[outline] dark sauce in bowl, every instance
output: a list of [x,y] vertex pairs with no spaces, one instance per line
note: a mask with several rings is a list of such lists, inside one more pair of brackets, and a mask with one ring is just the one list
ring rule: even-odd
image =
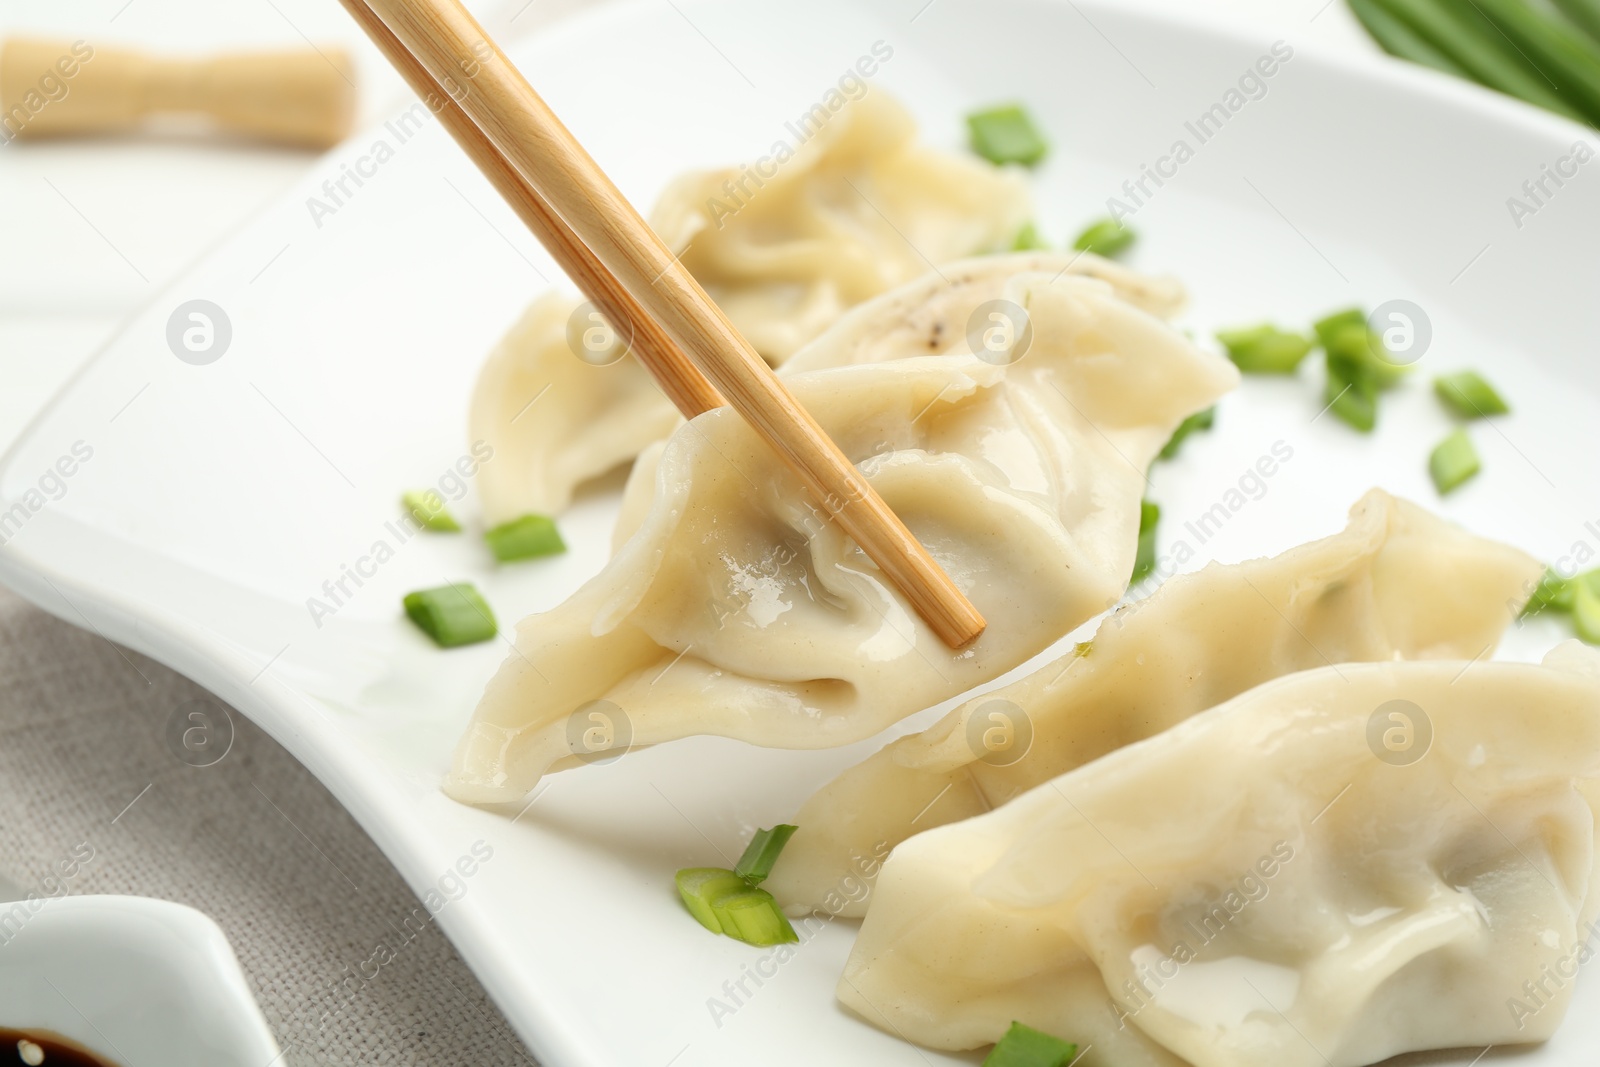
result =
[[0,1067],[118,1067],[113,1061],[105,1058],[62,1036],[44,1031],[25,1031],[0,1027]]

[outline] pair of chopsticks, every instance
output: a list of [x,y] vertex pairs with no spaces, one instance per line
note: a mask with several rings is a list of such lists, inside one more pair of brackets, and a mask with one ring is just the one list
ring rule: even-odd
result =
[[976,638],[987,625],[981,615],[727,319],[458,0],[340,0],[345,7],[564,270],[622,336],[632,336],[632,350],[687,419],[727,403],[776,450],[945,643],[956,649]]

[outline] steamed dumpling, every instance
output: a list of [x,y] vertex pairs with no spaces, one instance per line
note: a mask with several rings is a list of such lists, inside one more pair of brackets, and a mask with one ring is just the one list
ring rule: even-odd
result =
[[[851,307],[962,257],[1007,250],[1032,209],[1022,173],[916,144],[914,120],[884,92],[874,92],[836,114],[758,189],[746,178],[747,197],[735,190],[736,205],[721,185],[740,179],[739,169],[682,175],[665,190],[652,215],[652,224],[758,351],[779,364]],[[675,426],[677,413],[631,354],[602,367],[583,361],[568,344],[568,322],[581,300],[552,292],[538,299],[489,355],[474,389],[469,438],[494,445],[496,459],[486,464],[479,485],[491,523],[531,513],[554,515],[568,506],[578,485],[628,461]],[[1087,257],[1080,270],[1106,272],[1170,305],[1181,289]]]
[[1031,214],[1030,194],[1023,172],[917,144],[915,120],[889,94],[875,90],[839,111],[769,177],[741,167],[681,176],[666,189],[651,215],[651,224],[759,353],[780,364],[834,322],[846,309],[962,257],[1008,249]]
[[594,365],[575,356],[568,343],[568,325],[581,300],[551,291],[535,300],[485,361],[474,388],[469,417],[470,439],[486,441],[494,447],[494,457],[482,465],[477,481],[486,521],[492,526],[531,513],[551,515],[567,508],[578,485],[633,459],[642,445],[666,436],[679,421],[678,414],[644,369],[630,357],[609,365]]
[[[566,508],[579,485],[628,462],[648,446],[665,438],[680,421],[676,411],[632,354],[602,366],[577,358],[569,338],[569,319],[580,307],[580,299],[552,293],[539,298],[489,356],[474,387],[469,424],[471,438],[492,444],[496,457],[484,465],[478,481],[487,517],[493,524],[531,513],[554,515]],[[810,346],[782,369],[784,374],[848,364],[874,362],[947,351],[964,345],[969,318],[980,303],[1002,297],[1015,275],[1030,272],[1083,275],[1106,281],[1120,298],[1156,316],[1169,319],[1187,299],[1182,285],[1170,278],[1151,278],[1089,253],[1029,252],[961,260],[853,309],[835,326],[836,342]]]
[[[967,336],[979,307],[992,301],[1005,301],[1017,307],[1027,307],[1033,291],[1046,282],[1070,276],[1096,279],[1120,300],[1162,319],[1177,313],[1187,298],[1182,286],[1173,279],[1146,277],[1098,256],[1079,253],[1028,252],[963,260],[850,310],[821,338],[795,355],[777,372],[783,377],[829,368],[891,361],[938,353],[970,353],[982,345],[981,333],[977,345]],[[665,443],[657,440],[644,450],[629,477],[622,510],[612,536],[617,549],[635,532],[654,492],[655,470]],[[1127,331],[1103,343],[1114,349],[1130,344],[1137,346],[1150,325],[1143,315],[1123,314],[1102,318],[1101,327]],[[1024,360],[1012,368],[1012,374],[1032,374],[1035,368],[1050,369],[1049,360]]]
[[792,820],[804,829],[789,843],[766,885],[784,904],[851,916],[866,914],[868,897],[845,903],[835,891],[842,873],[859,866],[854,860],[928,829],[995,809],[1023,792],[1131,742],[1142,740],[1273,677],[1330,663],[1408,659],[1468,659],[1486,656],[1542,571],[1542,564],[1516,549],[1471,535],[1411,504],[1374,489],[1356,504],[1345,531],[1273,557],[1234,565],[1211,564],[1196,574],[1174,577],[1145,600],[1125,607],[1103,623],[1088,650],[1076,650],[1015,682],[968,701],[928,729],[899,739],[818,791]]
[[1600,653],[1572,642],[1537,665],[1445,661],[1342,665],[1289,675],[1035,788],[993,812],[913,836],[891,854],[837,991],[842,1001],[874,1024],[931,1048],[968,1049],[996,1041],[1014,1019],[1089,1047],[1083,1067],[1357,1067],[1413,1050],[1538,1042],[1549,1037],[1562,1020],[1573,983],[1548,984],[1535,1009],[1526,985],[1549,973],[1568,974],[1596,915],[1594,779],[1600,775]]
[[1210,404],[1238,381],[1235,369],[1116,297],[1106,283],[1071,275],[1016,278],[1014,292],[1030,311],[1035,340],[1023,358],[1007,368],[967,355],[934,356],[811,372],[791,378],[790,388],[988,619],[988,631],[959,652],[946,648],[856,547],[813,504],[780,459],[728,408],[709,412],[677,429],[662,450],[635,532],[604,570],[563,604],[519,625],[515,651],[489,685],[460,746],[445,788],[459,799],[486,803],[519,797],[551,767],[582,753],[580,723],[604,700],[609,720],[624,724],[606,746],[651,744],[693,734],[718,734],[772,747],[815,748],[847,744],[1014,667],[1120,597],[1132,566],[1144,469],[1183,417]]

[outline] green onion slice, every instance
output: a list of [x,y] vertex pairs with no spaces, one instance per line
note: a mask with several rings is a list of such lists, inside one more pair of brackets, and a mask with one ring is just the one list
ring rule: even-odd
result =
[[1095,221],[1085,228],[1074,241],[1072,247],[1079,251],[1090,252],[1108,258],[1115,258],[1132,245],[1138,236],[1133,229],[1114,219],[1104,218]]
[[1553,568],[1547,567],[1545,573],[1536,587],[1523,611],[1524,616],[1531,615],[1546,609],[1562,612],[1573,611],[1578,579],[1563,577]]
[[720,868],[690,868],[677,871],[675,880],[681,899],[692,915],[707,929],[715,933],[723,933],[722,925],[715,911],[714,902],[725,897],[745,891],[749,888],[748,884],[732,871]]
[[758,885],[771,873],[778,856],[798,827],[788,824],[779,824],[770,829],[758,830],[735,866],[734,872],[753,886]]
[[463,529],[449,512],[445,503],[435,490],[406,491],[402,496],[403,507],[413,516],[423,529],[436,532],[457,532]]
[[1048,1034],[1014,1021],[1006,1033],[984,1060],[982,1067],[1066,1067],[1077,1057],[1077,1046]]
[[1268,322],[1252,327],[1219,331],[1216,336],[1240,371],[1251,374],[1294,374],[1315,343],[1305,335],[1281,330]]
[[1577,636],[1586,643],[1600,646],[1600,571],[1591,571],[1574,579],[1575,591],[1573,606],[1573,617]]
[[1210,430],[1215,422],[1215,405],[1185,418],[1179,425],[1169,440],[1159,452],[1158,458],[1170,459],[1176,456],[1183,442],[1189,435],[1197,430]]
[[799,941],[798,936],[770,893],[761,889],[747,887],[740,891],[720,897],[713,903],[713,909],[726,935],[755,946],[768,946]]
[[1039,250],[1044,250],[1050,247],[1040,236],[1034,222],[1028,221],[1018,232],[1010,249],[1015,252]]
[[1328,409],[1344,422],[1361,432],[1371,432],[1376,425],[1378,388],[1361,366],[1330,353],[1326,357],[1327,380],[1324,399]]
[[1314,324],[1315,334],[1330,360],[1338,359],[1354,367],[1359,367],[1376,389],[1387,389],[1398,383],[1410,370],[1409,366],[1393,362],[1381,339],[1370,329],[1364,312],[1359,308],[1351,308],[1325,317]]
[[1484,378],[1474,371],[1466,370],[1437,378],[1434,383],[1436,393],[1451,411],[1463,418],[1470,419],[1509,413],[1510,409],[1506,402]]
[[1456,429],[1437,446],[1429,457],[1429,472],[1440,494],[1449,493],[1477,474],[1481,468],[1481,462],[1474,446],[1464,430]]
[[529,514],[488,530],[483,536],[498,561],[508,562],[564,552],[566,547],[553,520],[543,515]]
[[448,648],[487,641],[496,635],[497,627],[493,614],[481,595],[470,583],[457,583],[410,593],[403,598],[405,614],[441,647]]
[[1048,145],[1028,114],[1020,104],[1007,104],[972,113],[967,117],[971,146],[975,153],[995,164],[1018,163],[1030,166],[1040,161],[1047,153]]
[[1140,520],[1136,558],[1133,571],[1130,577],[1130,584],[1135,584],[1144,578],[1153,570],[1156,560],[1156,533],[1161,513],[1160,507],[1155,503],[1144,499],[1140,506]]

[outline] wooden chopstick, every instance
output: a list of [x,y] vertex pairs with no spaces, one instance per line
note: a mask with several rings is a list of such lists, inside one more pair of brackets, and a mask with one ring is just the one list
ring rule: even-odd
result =
[[632,350],[686,419],[727,403],[687,357],[532,188],[503,158],[452,97],[413,56],[363,0],[339,1],[414,91],[437,116],[442,125],[551,254],[561,268],[602,313],[620,336],[631,337]]
[[[602,269],[636,300],[643,313],[632,322],[636,332],[644,319],[658,323],[711,385],[787,461],[836,521],[880,568],[947,645],[961,648],[985,629],[983,617],[721,312],[458,0],[364,0],[430,79],[433,90],[453,83],[465,91],[451,96],[497,155],[489,176],[507,167],[537,195],[519,189],[507,199],[535,204],[540,223],[529,225],[548,247],[587,246]],[[660,381],[684,372],[684,367],[664,364],[651,368]],[[656,353],[638,349],[642,361]],[[574,275],[581,287],[589,279]]]

